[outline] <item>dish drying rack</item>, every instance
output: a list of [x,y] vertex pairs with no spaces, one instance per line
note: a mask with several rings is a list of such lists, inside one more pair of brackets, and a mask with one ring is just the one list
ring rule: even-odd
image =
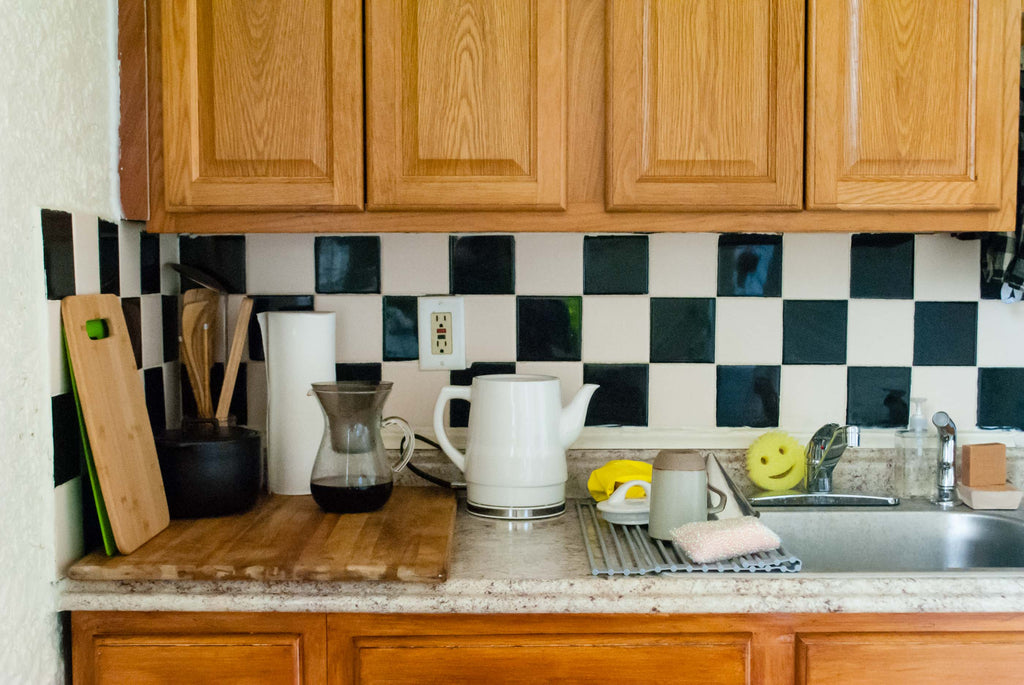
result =
[[[647,534],[647,525],[622,525],[609,523],[599,514],[594,502],[589,500],[576,500],[576,507],[592,575],[644,575],[650,573],[683,572],[689,573],[730,572],[776,572],[791,573],[800,571],[802,564],[798,558],[788,554],[781,546],[775,550],[741,556],[713,563],[699,564],[690,561],[675,543],[653,539]],[[733,516],[759,516],[712,454],[706,459],[709,480],[722,489],[727,489],[735,506]]]

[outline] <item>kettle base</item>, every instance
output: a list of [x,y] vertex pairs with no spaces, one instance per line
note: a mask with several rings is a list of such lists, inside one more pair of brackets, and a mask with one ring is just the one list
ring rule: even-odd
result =
[[484,518],[508,520],[536,520],[556,517],[564,513],[566,508],[565,501],[555,504],[542,506],[520,507],[507,507],[483,505],[467,501],[467,511],[473,515]]

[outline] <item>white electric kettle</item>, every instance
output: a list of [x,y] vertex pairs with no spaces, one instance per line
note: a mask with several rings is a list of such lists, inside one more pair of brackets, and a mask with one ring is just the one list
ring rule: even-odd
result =
[[[567,407],[562,408],[559,379],[541,375],[499,374],[476,376],[470,386],[448,386],[442,389],[435,405],[433,426],[436,436],[444,452],[466,476],[468,511],[479,516],[504,519],[536,519],[559,515],[564,511],[567,474],[565,451],[580,435],[591,397],[599,386],[591,384],[583,385]],[[471,402],[466,453],[461,453],[452,445],[444,429],[444,406],[453,398]]]

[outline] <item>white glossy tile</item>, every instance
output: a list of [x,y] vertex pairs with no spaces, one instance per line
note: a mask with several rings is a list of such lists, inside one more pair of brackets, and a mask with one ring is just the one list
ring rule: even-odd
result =
[[393,233],[381,235],[381,286],[383,294],[412,295],[445,294],[449,292],[449,246],[447,234],[417,234]]
[[847,414],[847,371],[845,366],[831,365],[785,365],[781,367],[780,386],[780,409],[779,428],[792,433],[804,432],[811,433],[824,424],[833,422],[843,424]]
[[314,235],[272,235],[250,234],[245,238],[246,262],[246,289],[251,294],[281,295],[286,294],[313,294],[315,289],[314,262]]
[[121,220],[118,229],[120,297],[136,297],[141,295],[140,240],[140,231],[144,223]]
[[718,234],[685,233],[681,234],[664,233],[649,236],[649,294],[655,296],[713,297],[717,292]]
[[99,251],[98,234],[98,218],[94,215],[75,212],[72,216],[73,242],[75,273],[75,287],[77,295],[90,294],[100,293]]
[[161,234],[159,237],[161,294],[178,294],[180,290],[180,278],[167,264],[172,263],[179,263],[180,259],[179,236],[175,234]]
[[317,311],[335,312],[336,328],[336,362],[351,363],[380,362],[382,358],[383,341],[382,324],[382,299],[381,295],[315,295],[314,306]]
[[820,234],[790,233],[783,236],[782,295],[788,299],[847,299],[850,295],[850,253],[851,239],[849,234]]
[[782,355],[782,317],[783,301],[778,298],[750,298],[720,297],[716,302],[715,360],[718,364],[733,365],[781,365]]
[[911,372],[911,397],[925,397],[924,415],[929,418],[937,411],[946,411],[960,430],[976,429],[977,424],[978,372],[976,367],[914,367]]
[[1018,303],[1009,304],[996,300],[982,300],[978,304],[977,366],[1024,366],[1024,304]]
[[712,364],[666,364],[656,363],[649,366],[649,427],[654,428],[714,428],[716,424],[716,367]]
[[466,295],[464,299],[464,306],[466,337],[466,365],[476,362],[508,362],[516,360],[516,297],[512,295]]
[[60,300],[47,300],[47,337],[48,361],[51,397],[71,391],[67,360],[63,342]]
[[404,418],[419,433],[432,435],[433,409],[441,389],[449,384],[449,373],[437,371],[420,372],[417,360],[397,362],[383,362],[382,367],[382,380],[394,382],[393,388],[385,407],[386,415],[396,415]]
[[885,300],[851,299],[848,308],[847,364],[851,366],[911,366],[913,358],[914,318],[914,302],[909,300]]
[[583,283],[583,234],[517,234],[515,238],[515,292],[520,295],[578,295],[582,293]]
[[559,379],[561,397],[563,405],[568,404],[583,384],[583,362],[516,362],[516,372],[522,374],[532,374],[553,376]]
[[959,240],[947,234],[915,235],[914,278],[914,298],[919,301],[946,301],[977,300],[980,296],[980,240]]
[[82,484],[83,476],[78,476],[56,487],[54,491],[55,521],[54,520],[56,574],[57,578],[65,578],[68,567],[85,555],[84,542],[82,504],[83,489]]
[[[162,306],[162,296],[158,294],[140,296],[140,303],[142,362],[142,368],[147,369],[163,364]],[[214,335],[215,346],[220,337],[219,335]]]
[[648,296],[623,295],[619,296],[583,296],[582,338],[582,358],[584,362],[615,363],[645,363],[649,361],[650,338],[650,305]]

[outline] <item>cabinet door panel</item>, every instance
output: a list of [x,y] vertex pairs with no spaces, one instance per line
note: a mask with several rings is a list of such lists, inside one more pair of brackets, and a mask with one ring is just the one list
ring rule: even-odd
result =
[[380,0],[367,4],[368,208],[565,208],[565,108],[566,104],[564,0]]
[[1000,201],[1000,162],[1003,119],[1000,74],[1004,0],[812,0],[808,135],[808,206],[812,208],[895,209],[997,209]]
[[607,205],[609,209],[659,209],[800,208],[802,197],[803,52],[804,0],[614,0],[610,3],[608,49]]
[[283,3],[266,0],[170,0],[163,5],[164,149],[167,205],[170,211],[204,207],[246,208],[301,207],[360,209],[363,201],[362,141],[361,12],[359,0],[305,0]]
[[989,633],[975,632],[937,633],[921,632],[917,633],[855,633],[797,634],[796,685],[932,685],[936,683],[970,683],[983,682],[987,685],[1019,685],[1024,664],[1022,657],[1024,633]]

